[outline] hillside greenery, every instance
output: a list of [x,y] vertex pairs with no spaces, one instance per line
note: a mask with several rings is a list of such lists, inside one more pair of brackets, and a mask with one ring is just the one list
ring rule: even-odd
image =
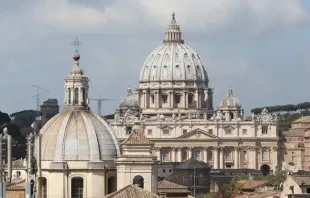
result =
[[309,116],[310,114],[310,102],[302,102],[304,103],[294,104],[281,105],[269,106],[261,107],[252,109],[251,112],[255,114],[258,114],[265,108],[271,113],[278,115],[279,119],[279,125],[280,131],[286,131],[290,128],[293,121],[303,116]]

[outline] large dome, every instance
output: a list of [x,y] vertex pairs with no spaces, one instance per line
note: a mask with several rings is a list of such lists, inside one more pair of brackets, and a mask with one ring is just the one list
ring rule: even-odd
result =
[[118,154],[120,153],[118,141],[111,127],[100,117],[90,111],[75,109],[69,109],[63,111],[55,116],[48,122],[43,127],[40,132],[42,135],[42,160],[51,161],[74,160],[86,160],[91,161],[108,160],[112,160],[116,159]]
[[194,50],[184,43],[181,36],[180,26],[176,22],[175,18],[173,13],[172,20],[166,31],[166,37],[163,43],[153,50],[144,63],[140,73],[140,82],[177,81],[190,81],[203,82],[208,83],[208,77],[202,61],[199,56]]
[[164,43],[159,46],[153,50],[146,60],[141,71],[140,78],[140,82],[161,81],[195,81],[208,82],[208,77],[202,61],[197,53],[191,48],[188,45],[180,43]]

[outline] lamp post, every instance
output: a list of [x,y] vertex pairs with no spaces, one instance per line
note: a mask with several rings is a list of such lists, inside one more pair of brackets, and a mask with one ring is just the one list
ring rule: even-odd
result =
[[[0,133],[0,174],[0,198],[5,198],[6,196],[6,192],[5,187],[10,184],[12,176],[12,135],[10,134],[8,129],[6,125],[3,129],[2,133]],[[4,174],[3,173],[4,169],[3,158],[3,147],[2,149],[3,141],[3,136],[6,135],[7,137],[7,166],[8,170],[6,175]]]
[[[28,135],[27,138],[27,168],[26,189],[26,198],[34,198],[36,197],[37,189],[37,184],[40,190],[41,165],[41,155],[40,151],[41,145],[40,137],[39,133],[41,121],[42,120],[38,119],[30,126],[33,128],[33,132]],[[37,197],[41,197],[39,192]]]

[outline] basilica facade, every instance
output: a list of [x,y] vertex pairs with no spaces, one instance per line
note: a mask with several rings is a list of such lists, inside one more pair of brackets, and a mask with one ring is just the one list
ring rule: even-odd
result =
[[261,166],[274,171],[279,165],[278,141],[279,141],[277,116],[271,114],[265,109],[258,115],[245,116],[239,99],[233,93],[230,87],[218,106],[214,110],[213,97],[213,89],[209,87],[209,80],[205,65],[198,53],[186,44],[183,39],[181,30],[173,14],[171,22],[168,26],[163,43],[156,47],[147,58],[143,65],[140,73],[139,86],[135,93],[129,88],[125,97],[116,111],[114,120],[109,120],[118,139],[124,141],[131,133],[133,124],[137,119],[141,121],[142,128],[147,138],[155,143],[153,153],[160,162],[183,162],[192,156],[201,161],[207,162],[215,169],[238,169],[243,168],[260,170]]

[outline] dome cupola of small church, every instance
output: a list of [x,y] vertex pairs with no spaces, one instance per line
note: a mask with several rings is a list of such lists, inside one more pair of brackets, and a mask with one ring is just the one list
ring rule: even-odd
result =
[[216,116],[214,119],[220,120],[224,120],[228,121],[233,120],[242,120],[243,118],[243,110],[241,106],[241,104],[238,98],[233,95],[233,91],[231,87],[229,87],[227,94],[221,101],[219,106],[216,112]]
[[241,104],[238,98],[233,95],[233,91],[231,87],[228,90],[227,95],[221,100],[220,105],[219,107],[222,108],[241,108]]
[[132,93],[132,89],[129,87],[128,87],[126,96],[125,97],[121,102],[120,107],[121,108],[140,108],[140,106],[136,95]]
[[[87,161],[94,162],[113,161],[120,153],[120,148],[117,138],[109,124],[99,116],[89,110],[88,106],[89,80],[85,74],[79,63],[80,56],[77,47],[73,56],[74,62],[73,66],[65,80],[65,90],[64,109],[58,114],[48,121],[40,131],[42,138],[42,161]],[[79,40],[74,41],[76,47],[81,43],[78,41]]]

